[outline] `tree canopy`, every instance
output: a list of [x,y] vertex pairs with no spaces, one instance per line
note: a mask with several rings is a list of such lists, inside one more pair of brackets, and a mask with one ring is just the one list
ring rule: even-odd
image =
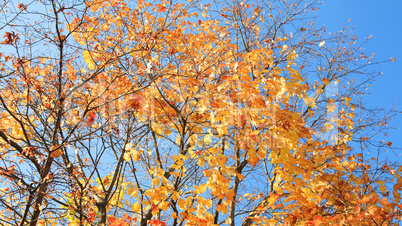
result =
[[383,112],[365,107],[362,98],[367,93],[366,86],[378,75],[368,67],[380,63],[365,54],[359,41],[348,28],[333,34],[314,24],[314,12],[321,6],[318,1],[299,0],[213,1],[44,0],[16,4],[13,0],[6,0],[1,7],[0,28],[2,34],[0,62],[0,225],[237,225],[384,225],[397,224],[401,216],[402,167],[400,163],[387,160],[386,150],[392,149],[392,142],[382,138],[395,111]]

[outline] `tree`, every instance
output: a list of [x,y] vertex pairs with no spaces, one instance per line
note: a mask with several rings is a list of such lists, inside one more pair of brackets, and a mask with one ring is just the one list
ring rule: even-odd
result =
[[383,225],[397,222],[401,218],[400,199],[402,180],[398,174],[402,169],[398,163],[386,162],[381,155],[366,154],[367,150],[381,154],[385,148],[391,148],[392,142],[375,142],[375,137],[387,129],[387,123],[395,112],[391,111],[383,118],[378,118],[378,112],[364,108],[360,98],[365,94],[364,86],[376,77],[367,67],[376,64],[361,51],[361,46],[346,28],[340,33],[328,34],[324,28],[317,29],[310,17],[319,5],[317,1],[256,1],[251,3],[234,0],[217,3],[160,1],[156,2],[111,0],[69,1],[55,0],[33,1],[28,4],[7,2],[2,7],[1,29],[3,33],[0,87],[0,126],[1,174],[0,221],[2,225],[219,225],[285,224],[318,225],[322,223]]

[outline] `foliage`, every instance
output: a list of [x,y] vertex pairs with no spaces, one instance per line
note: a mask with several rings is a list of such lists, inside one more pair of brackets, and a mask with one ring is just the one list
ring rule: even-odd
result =
[[401,216],[401,198],[402,182],[400,165],[385,160],[381,154],[393,147],[390,141],[375,141],[385,130],[393,112],[380,119],[377,111],[366,109],[361,102],[366,86],[377,75],[366,68],[376,63],[362,52],[361,47],[347,29],[333,34],[315,26],[311,18],[319,4],[300,0],[205,3],[199,1],[177,2],[169,1],[77,0],[34,0],[28,4],[7,2],[2,7],[1,30],[3,34],[0,67],[0,132],[1,176],[0,219],[1,225],[191,225],[295,225],[345,224],[356,225],[386,225],[398,222]]

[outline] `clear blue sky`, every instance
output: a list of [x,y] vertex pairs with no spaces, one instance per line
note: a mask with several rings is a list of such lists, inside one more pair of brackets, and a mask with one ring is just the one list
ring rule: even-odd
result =
[[[354,34],[358,37],[358,41],[362,41],[372,34],[374,36],[364,48],[367,55],[374,53],[374,61],[380,61],[390,59],[392,56],[397,61],[390,63],[385,63],[378,66],[373,66],[373,69],[384,73],[369,88],[370,95],[366,96],[364,99],[368,106],[376,107],[391,108],[394,104],[402,111],[402,10],[402,0],[386,0],[382,1],[370,0],[324,0],[324,4],[317,13],[317,25],[326,25],[328,32],[333,32],[341,30],[350,18],[349,27],[354,28]],[[390,131],[388,140],[393,142],[393,146],[402,148],[402,114],[390,123],[400,129]]]

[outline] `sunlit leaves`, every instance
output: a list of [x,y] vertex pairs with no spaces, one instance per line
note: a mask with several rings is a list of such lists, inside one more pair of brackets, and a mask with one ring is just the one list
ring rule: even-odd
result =
[[[384,164],[374,172],[362,153],[356,154],[350,144],[359,126],[359,107],[351,91],[340,88],[329,97],[329,88],[345,80],[338,73],[347,71],[346,66],[336,67],[336,74],[330,67],[315,59],[326,60],[323,50],[335,55],[331,39],[322,42],[321,31],[307,32],[307,27],[298,28],[292,34],[279,27],[293,21],[293,16],[280,17],[285,13],[300,12],[293,4],[284,3],[284,11],[250,3],[173,3],[168,1],[150,2],[144,1],[128,2],[120,0],[104,1],[95,0],[69,7],[52,1],[57,17],[64,22],[48,21],[52,28],[45,33],[38,28],[35,33],[52,45],[48,55],[34,50],[34,56],[17,57],[3,52],[3,57],[1,88],[0,146],[3,163],[0,173],[8,187],[1,190],[5,203],[10,206],[34,200],[38,211],[30,209],[32,205],[23,206],[28,213],[37,211],[39,224],[91,225],[96,224],[123,225],[143,224],[158,225],[205,225],[251,223],[265,225],[286,224],[290,225],[357,224],[401,216],[397,206],[400,201],[401,181],[396,169]],[[2,44],[16,48],[25,34],[7,30]],[[5,207],[3,216],[18,216],[19,210]],[[373,141],[369,135],[359,135],[361,146]],[[342,55],[329,59],[333,65],[350,52],[342,50]],[[382,147],[392,148],[391,141],[381,141]],[[382,175],[391,175],[395,181],[382,179]],[[28,178],[25,172],[28,168],[33,172]],[[224,8],[221,4],[234,4]]]

